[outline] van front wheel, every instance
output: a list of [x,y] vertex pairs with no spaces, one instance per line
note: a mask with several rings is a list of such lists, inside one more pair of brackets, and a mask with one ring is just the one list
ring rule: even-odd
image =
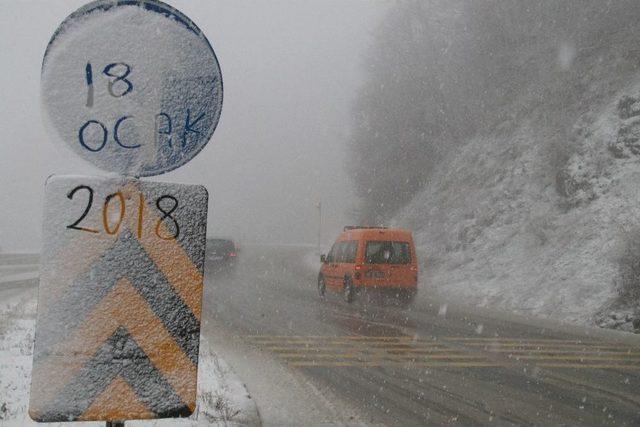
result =
[[319,294],[321,298],[324,298],[325,297],[326,289],[326,285],[324,279],[325,278],[321,275],[319,275],[318,278],[318,284],[317,282],[318,290]]
[[354,301],[355,295],[355,288],[350,278],[345,278],[344,283],[344,298],[347,303],[351,303]]

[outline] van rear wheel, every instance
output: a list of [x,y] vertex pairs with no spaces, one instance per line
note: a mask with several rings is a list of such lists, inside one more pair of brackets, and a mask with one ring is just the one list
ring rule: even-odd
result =
[[344,298],[347,303],[351,303],[354,301],[355,295],[355,287],[354,287],[352,282],[350,278],[345,278],[344,283],[344,290],[343,292]]
[[417,291],[415,289],[411,289],[409,290],[403,290],[399,295],[400,298],[399,301],[403,307],[408,307],[414,302],[416,295]]

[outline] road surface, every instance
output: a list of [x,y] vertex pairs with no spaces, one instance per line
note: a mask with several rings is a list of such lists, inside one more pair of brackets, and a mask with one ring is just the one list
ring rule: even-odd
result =
[[[558,325],[552,322],[521,318],[501,313],[475,310],[438,300],[423,288],[413,307],[408,309],[383,301],[358,301],[350,306],[335,295],[321,301],[314,286],[318,265],[309,249],[290,247],[247,247],[241,254],[236,274],[218,274],[207,267],[202,331],[216,350],[246,383],[257,404],[264,425],[629,425],[640,425],[640,337],[608,331]],[[1,261],[0,302],[21,292],[35,298],[37,257],[21,256]]]
[[37,286],[38,282],[39,256],[32,254],[0,254],[0,303],[7,300],[11,297],[17,295],[30,292],[35,296],[34,290]]
[[337,294],[321,301],[315,287],[318,264],[309,255],[310,249],[290,247],[247,247],[240,255],[240,263],[235,274],[219,274],[207,269],[203,329],[218,351],[245,381],[257,404],[265,425],[485,425],[640,425],[640,340],[634,335],[566,326],[486,311],[481,312],[437,300],[422,288],[419,297],[409,309],[376,299],[347,304]]

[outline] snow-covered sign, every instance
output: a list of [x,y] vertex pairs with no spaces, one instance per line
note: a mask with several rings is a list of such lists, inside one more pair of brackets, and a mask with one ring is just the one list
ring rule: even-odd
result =
[[41,88],[46,120],[62,141],[83,158],[105,170],[131,176],[153,176],[172,170],[186,163],[199,153],[211,137],[218,123],[221,111],[223,91],[221,72],[212,46],[197,26],[178,10],[156,0],[98,0],[79,9],[64,20],[50,40],[43,60]]
[[35,421],[103,420],[109,421],[187,416],[195,409],[204,258],[206,240],[207,192],[203,186],[148,182],[122,177],[108,178],[73,176],[53,176],[47,182],[45,193],[45,220],[32,381],[29,413]]

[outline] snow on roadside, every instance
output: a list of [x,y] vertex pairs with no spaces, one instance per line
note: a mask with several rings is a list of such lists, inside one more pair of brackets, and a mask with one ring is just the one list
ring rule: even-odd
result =
[[[35,318],[36,306],[35,289],[3,301],[0,307],[0,426],[17,425],[23,425],[18,420],[24,419],[26,412],[26,405],[28,401]],[[16,424],[11,424],[12,420]]]
[[197,407],[193,416],[186,420],[168,419],[149,421],[130,421],[126,423],[127,426],[138,427],[203,426],[251,426],[260,424],[257,406],[249,394],[244,384],[236,375],[225,361],[212,351],[206,339],[202,338],[198,374],[198,390]]
[[[27,413],[35,324],[36,304],[35,289],[2,301],[0,308],[0,427],[35,426],[39,424],[30,420]],[[225,361],[215,354],[206,340],[202,338],[198,371],[198,395],[196,412],[188,419],[170,419],[143,421],[127,421],[126,426],[150,427],[189,426],[223,426],[260,425],[257,407],[242,381],[238,378]],[[104,422],[73,423],[74,427],[104,426]],[[66,424],[55,423],[51,426],[61,426]]]

